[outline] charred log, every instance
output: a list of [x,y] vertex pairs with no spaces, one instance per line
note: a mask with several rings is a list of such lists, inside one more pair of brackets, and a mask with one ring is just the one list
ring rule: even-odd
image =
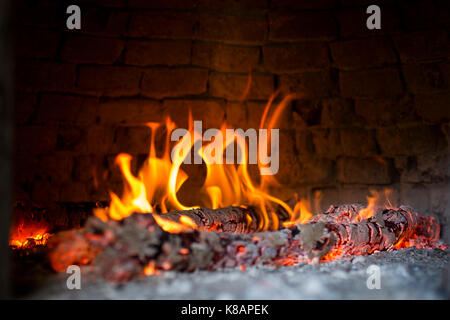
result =
[[206,231],[217,231],[231,233],[249,233],[257,231],[259,218],[255,210],[251,207],[242,207],[232,206],[230,207],[215,209],[202,208],[182,211],[176,211],[163,214],[162,217],[173,221],[180,222],[180,217],[185,216],[189,217],[196,225],[199,230]]
[[[282,265],[327,261],[337,256],[368,254],[376,251],[389,250],[399,247],[406,241],[419,237],[427,238],[431,245],[436,241],[435,232],[440,230],[432,220],[420,216],[408,208],[385,210],[368,219],[357,222],[347,222],[348,214],[348,207],[338,207],[315,218],[310,223],[303,225],[295,225],[287,229],[246,234],[192,230],[180,233],[169,233],[164,231],[150,214],[135,214],[123,220],[104,222],[95,218],[89,218],[85,228],[71,232],[78,235],[65,234],[53,238],[50,245],[50,263],[55,270],[63,271],[67,265],[94,262],[94,267],[107,279],[121,282],[143,273],[146,267],[151,266],[153,270],[169,270],[192,271],[197,269],[210,270],[240,266],[242,267],[259,264]],[[429,230],[434,230],[430,237]]]

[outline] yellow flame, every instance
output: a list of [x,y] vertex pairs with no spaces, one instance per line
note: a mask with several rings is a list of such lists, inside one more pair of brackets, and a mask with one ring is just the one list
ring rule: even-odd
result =
[[[130,170],[131,155],[121,153],[117,156],[116,163],[120,168],[125,184],[123,193],[121,197],[111,192],[111,203],[108,209],[96,209],[94,214],[104,221],[109,218],[119,220],[129,216],[134,212],[147,213],[160,212],[165,213],[171,210],[186,210],[199,207],[192,207],[184,205],[177,197],[178,190],[189,177],[184,171],[180,168],[193,146],[202,139],[202,135],[194,130],[192,116],[189,112],[189,134],[185,134],[174,146],[171,155],[169,151],[170,136],[176,125],[167,117],[165,124],[153,123],[148,123],[151,133],[149,155],[136,177]],[[299,201],[293,210],[287,203],[269,193],[270,188],[279,185],[274,176],[260,175],[258,184],[251,179],[248,169],[249,147],[243,135],[227,135],[227,126],[225,122],[220,129],[224,141],[212,141],[202,146],[198,152],[206,166],[207,172],[205,181],[200,191],[210,201],[206,205],[215,208],[244,205],[255,207],[259,213],[258,230],[274,230],[279,228],[280,221],[276,213],[279,207],[283,208],[288,214],[291,221],[302,223],[308,220],[311,215],[310,210],[305,201]],[[260,129],[267,129],[268,134],[259,136],[259,145],[268,146],[270,139],[270,129],[275,128],[283,112],[294,97],[292,95],[285,97],[272,111],[277,92],[269,100],[265,108],[260,124]],[[173,232],[194,226],[185,217],[178,226],[171,221],[164,221],[162,216],[154,215],[158,224]],[[161,158],[156,155],[155,140],[156,132],[162,129],[167,130],[164,153]],[[229,164],[224,161],[216,161],[225,158],[225,152],[229,146],[236,147],[240,152],[240,159],[236,159],[238,164]],[[258,159],[258,167],[260,171],[264,166]],[[222,143],[220,148],[215,147],[216,142]]]

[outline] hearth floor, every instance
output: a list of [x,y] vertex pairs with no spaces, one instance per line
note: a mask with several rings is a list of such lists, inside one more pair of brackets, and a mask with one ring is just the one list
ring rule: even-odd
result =
[[[447,299],[449,294],[448,251],[409,248],[390,252],[381,252],[367,256],[356,256],[318,265],[301,265],[276,268],[261,266],[250,267],[243,271],[239,269],[230,269],[212,272],[206,271],[198,271],[193,273],[165,272],[158,276],[143,277],[129,282],[125,285],[118,285],[99,280],[94,283],[90,277],[88,269],[82,268],[82,286],[80,290],[68,290],[66,286],[67,273],[55,274],[47,272],[31,291],[28,287],[28,292],[19,294],[17,298],[32,299],[199,299],[373,299]],[[367,270],[370,265],[380,266],[381,289],[368,289],[366,282],[369,276]],[[21,279],[22,284],[27,281],[25,273]]]

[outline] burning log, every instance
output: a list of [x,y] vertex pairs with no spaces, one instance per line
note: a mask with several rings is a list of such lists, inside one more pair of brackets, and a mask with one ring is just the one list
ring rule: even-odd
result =
[[[354,222],[357,206],[341,206],[331,208],[326,212],[313,218],[309,223],[303,225],[297,224],[285,229],[274,231],[256,232],[251,234],[241,233],[209,232],[191,229],[178,233],[170,233],[163,230],[153,215],[147,214],[134,214],[120,221],[109,220],[105,222],[93,217],[89,219],[85,228],[72,231],[75,235],[55,236],[49,244],[50,251],[49,260],[54,270],[63,271],[69,264],[78,264],[94,261],[94,267],[106,278],[112,281],[122,282],[144,273],[151,274],[161,270],[193,271],[197,269],[212,270],[220,268],[241,267],[259,264],[277,265],[289,265],[299,263],[315,263],[329,261],[339,256],[368,254],[378,251],[394,249],[409,245],[408,241],[414,240],[419,241],[426,247],[438,247],[439,225],[432,219],[420,216],[411,209],[405,207],[384,210],[367,219]],[[82,239],[80,245],[78,239]]]
[[255,210],[251,207],[244,207],[230,206],[230,207],[215,209],[201,208],[182,211],[175,211],[160,215],[166,219],[177,222],[181,222],[182,217],[188,217],[195,225],[197,229],[204,231],[217,231],[231,233],[249,233],[257,231],[258,227],[258,216]]

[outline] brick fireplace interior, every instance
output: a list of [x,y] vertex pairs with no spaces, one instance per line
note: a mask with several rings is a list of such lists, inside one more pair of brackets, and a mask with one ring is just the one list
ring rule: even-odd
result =
[[[382,11],[381,30],[367,30],[365,8],[374,1],[338,0],[249,0],[233,1],[199,0],[116,0],[72,1],[82,8],[81,30],[66,30],[66,1],[35,1],[17,0],[13,2],[14,68],[14,203],[53,205],[92,204],[109,201],[109,189],[119,192],[122,185],[121,175],[113,161],[119,152],[131,153],[134,173],[147,156],[151,136],[145,122],[163,122],[168,114],[178,127],[187,128],[189,108],[195,120],[202,120],[205,128],[218,128],[225,121],[233,128],[256,128],[267,101],[277,89],[283,94],[296,93],[296,98],[285,112],[280,131],[280,169],[276,177],[282,186],[272,192],[281,198],[288,199],[295,193],[313,200],[320,194],[320,211],[332,204],[365,202],[371,190],[391,189],[390,202],[411,205],[420,213],[437,215],[444,227],[443,237],[448,237],[448,188],[449,166],[448,162],[450,82],[448,1],[376,1]],[[185,166],[191,178],[180,191],[180,198],[187,203],[196,201],[196,188],[201,186],[205,176],[204,166]],[[250,90],[244,96],[251,75]]]

